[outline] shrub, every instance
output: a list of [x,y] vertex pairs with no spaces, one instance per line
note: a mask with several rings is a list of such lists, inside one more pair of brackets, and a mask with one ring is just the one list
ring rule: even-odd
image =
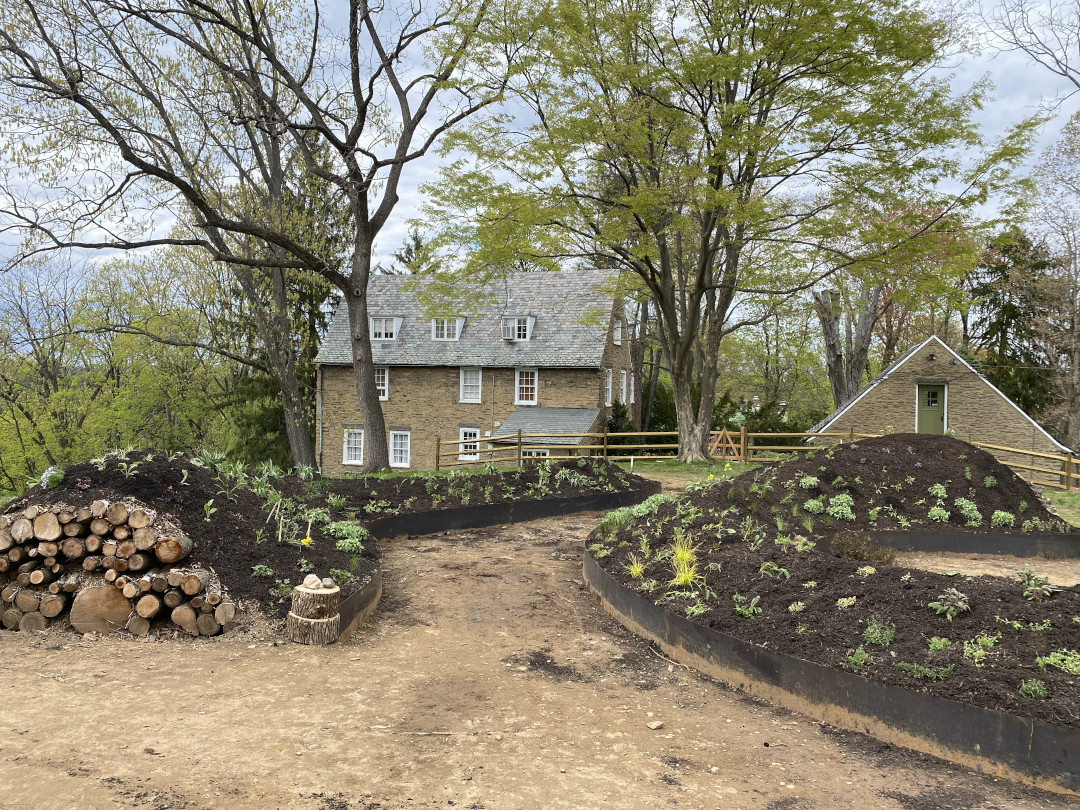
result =
[[1041,700],[1048,697],[1048,691],[1044,681],[1037,679],[1027,679],[1020,682],[1019,691],[1019,695],[1032,699]]
[[1000,510],[995,510],[992,515],[991,520],[991,527],[998,527],[1003,526],[1008,527],[1013,527],[1015,524],[1015,517],[1011,512]]
[[1052,666],[1071,675],[1080,675],[1080,653],[1075,650],[1067,649],[1062,648],[1046,656],[1036,658],[1036,664],[1041,668],[1046,668],[1046,666]]
[[939,483],[935,483],[929,487],[928,491],[930,495],[940,500],[944,500],[947,496],[947,491],[945,486]]
[[982,667],[985,660],[988,657],[989,653],[1001,638],[1001,633],[999,632],[994,635],[982,634],[969,641],[965,641],[963,653],[964,657],[972,660],[976,667]]
[[809,490],[817,487],[819,483],[819,479],[817,477],[809,475],[805,475],[799,479],[798,484],[802,489]]
[[976,527],[980,525],[982,520],[982,516],[974,502],[966,498],[961,497],[954,500],[954,504],[957,509],[964,518],[967,526]]
[[950,517],[950,512],[940,506],[933,506],[928,513],[929,520],[936,522],[947,523]]
[[873,614],[870,618],[864,631],[863,638],[866,643],[886,647],[891,644],[895,637],[895,625],[877,614]]
[[865,666],[873,662],[872,656],[864,650],[862,645],[850,653],[847,657],[848,661],[852,666],[859,667]]
[[853,510],[854,500],[850,494],[842,493],[841,494],[831,497],[829,501],[829,506],[826,511],[828,515],[838,520],[854,521],[855,517]]
[[811,514],[821,514],[825,511],[825,507],[820,499],[810,499],[803,504],[802,507],[805,511]]
[[958,615],[970,610],[967,596],[955,588],[949,588],[942,594],[938,596],[937,601],[929,603],[928,607],[935,610],[938,615],[945,615],[949,622]]
[[839,610],[845,610],[853,606],[857,602],[857,597],[852,596],[850,597],[843,597],[837,600],[836,605]]
[[735,604],[734,609],[735,614],[743,618],[752,618],[763,611],[758,605],[760,597],[756,595],[750,599],[735,592],[732,597]]
[[951,645],[951,642],[948,638],[935,636],[929,640],[929,648],[930,652],[937,652]]
[[1030,601],[1042,601],[1049,598],[1055,593],[1060,592],[1060,588],[1050,585],[1047,578],[1036,575],[1032,569],[1027,568],[1014,573],[1023,588],[1023,596]]
[[953,666],[941,667],[930,667],[915,663],[899,662],[894,665],[911,678],[935,681],[944,681],[953,673]]

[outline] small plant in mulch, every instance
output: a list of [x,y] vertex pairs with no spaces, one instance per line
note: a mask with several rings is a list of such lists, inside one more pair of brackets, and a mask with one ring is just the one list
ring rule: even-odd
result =
[[967,595],[954,588],[948,588],[933,601],[927,605],[940,616],[944,615],[950,622],[960,614],[968,612],[970,608]]

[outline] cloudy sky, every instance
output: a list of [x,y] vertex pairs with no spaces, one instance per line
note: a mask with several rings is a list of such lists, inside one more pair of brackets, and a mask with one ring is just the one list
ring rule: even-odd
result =
[[[1042,151],[1056,140],[1061,127],[1080,106],[1080,93],[1075,97],[1067,97],[1072,87],[1045,68],[1032,62],[1025,54],[1014,52],[1001,53],[987,44],[982,53],[956,59],[949,65],[946,75],[950,76],[953,88],[958,93],[965,91],[985,76],[993,83],[992,100],[976,119],[988,144],[999,138],[1012,126],[1029,116],[1051,109],[1053,117],[1042,129],[1029,163],[1034,165]],[[409,220],[417,218],[421,201],[419,186],[437,178],[439,159],[430,155],[421,165],[416,165],[401,189],[401,200],[392,218],[376,243],[376,252],[380,261],[391,263],[390,254],[398,249],[406,237]],[[982,20],[969,11],[972,27],[982,27]]]
[[[988,45],[980,55],[957,58],[947,69],[954,88],[959,94],[987,75],[995,86],[992,94],[993,100],[976,118],[987,142],[991,142],[1002,136],[1008,128],[1026,117],[1046,109],[1056,100],[1054,117],[1043,129],[1030,162],[1037,160],[1039,153],[1056,139],[1061,126],[1080,105],[1080,96],[1067,98],[1069,86],[1045,68],[1032,62],[1026,55],[1019,53],[1001,53]],[[376,260],[388,265],[392,260],[390,254],[399,249],[406,236],[409,221],[418,217],[421,201],[420,186],[437,178],[439,157],[431,155],[411,166],[400,188],[400,201],[393,216],[376,243]],[[981,24],[976,7],[965,10],[973,27],[978,28]],[[0,239],[0,254],[5,253],[4,240]],[[99,252],[94,258],[104,258]]]

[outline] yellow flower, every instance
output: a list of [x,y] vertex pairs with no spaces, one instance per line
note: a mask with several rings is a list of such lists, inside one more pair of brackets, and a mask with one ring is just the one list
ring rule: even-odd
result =
[[709,473],[707,481],[708,480],[714,480],[714,474]]
[[310,546],[312,542],[312,538],[309,536],[307,536],[300,541],[302,546]]

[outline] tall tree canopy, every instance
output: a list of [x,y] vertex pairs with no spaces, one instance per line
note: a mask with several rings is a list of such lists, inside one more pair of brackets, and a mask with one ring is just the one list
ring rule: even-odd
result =
[[[451,142],[460,158],[436,189],[433,220],[443,222],[442,243],[470,246],[462,262],[485,273],[526,260],[557,265],[573,256],[621,268],[651,297],[658,322],[657,334],[671,372],[680,431],[680,458],[700,458],[705,452],[715,390],[719,347],[724,336],[762,316],[738,305],[742,297],[806,289],[815,279],[808,251],[825,249],[850,227],[843,214],[862,206],[885,210],[896,186],[918,187],[928,209],[954,211],[958,199],[939,190],[938,181],[951,176],[973,200],[1001,179],[1000,166],[1020,153],[1025,134],[1015,133],[998,151],[964,170],[947,156],[951,148],[980,146],[968,115],[979,102],[978,92],[955,100],[932,72],[949,42],[947,26],[913,3],[745,0],[559,0],[526,9],[537,29],[519,54],[528,61],[514,85],[522,114],[514,118],[492,116]],[[913,233],[884,219],[875,224],[874,242],[884,251],[912,242]],[[838,251],[825,274],[855,260]],[[698,373],[701,395],[695,408],[691,369]]]
[[1047,282],[1056,270],[1056,261],[1045,244],[1037,243],[1017,228],[999,234],[991,240],[969,283],[973,309],[969,316],[970,348],[974,350],[988,379],[1027,413],[1038,413],[1050,404],[1054,389],[1054,376],[1050,358],[1043,349],[1041,339],[1043,318],[1050,302]]
[[[0,148],[18,170],[6,175],[5,225],[28,234],[27,251],[68,247],[131,249],[169,244],[194,245],[239,268],[273,268],[267,283],[279,293],[285,283],[280,270],[315,272],[343,294],[349,319],[360,409],[366,430],[365,469],[387,466],[387,439],[372,366],[366,293],[375,241],[396,207],[401,179],[448,129],[498,98],[506,75],[505,10],[491,3],[447,0],[429,6],[413,1],[373,5],[362,0],[348,0],[329,21],[316,2],[252,0],[171,3],[158,0],[12,0],[0,29],[0,108],[7,134]],[[346,212],[344,263],[283,189],[290,153]],[[163,232],[163,222],[175,218],[191,223],[187,231]],[[283,297],[278,294],[266,316],[281,319]]]

